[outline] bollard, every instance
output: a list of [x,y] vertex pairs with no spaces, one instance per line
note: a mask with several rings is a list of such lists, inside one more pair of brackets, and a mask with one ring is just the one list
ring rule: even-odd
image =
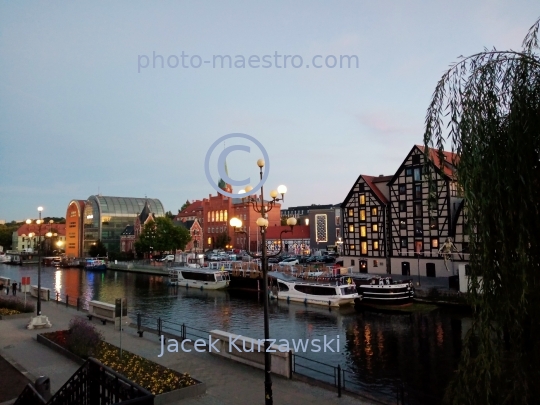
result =
[[337,377],[338,393],[338,397],[341,397],[341,368],[339,364],[338,363],[337,370]]
[[160,317],[159,317],[157,321],[158,336],[161,338],[162,332],[162,321]]
[[139,337],[143,337],[142,322],[142,316],[139,312],[137,315],[137,332],[139,336]]
[[67,294],[66,296],[66,307],[68,307],[69,300],[69,296]]
[[56,292],[56,302],[58,305],[59,299],[59,292]]

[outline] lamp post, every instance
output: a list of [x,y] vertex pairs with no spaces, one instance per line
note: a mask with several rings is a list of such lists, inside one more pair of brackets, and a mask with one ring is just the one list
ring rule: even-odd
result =
[[[265,204],[263,187],[261,185],[260,202],[256,198],[250,197],[243,198],[247,205],[251,205],[254,211],[261,215],[256,221],[261,237],[261,264],[263,275],[264,318],[264,322],[265,374],[265,405],[273,405],[271,370],[271,357],[268,351],[269,345],[269,332],[268,285],[267,265],[268,257],[274,257],[279,255],[283,248],[282,238],[281,235],[286,232],[292,232],[293,227],[297,222],[295,218],[287,218],[287,224],[291,229],[282,231],[279,239],[280,245],[280,251],[271,255],[268,255],[266,243],[266,232],[269,223],[267,213],[273,209],[278,201],[283,201],[287,188],[282,185],[276,190],[272,190],[270,193],[272,200]],[[242,222],[239,218],[230,218],[230,224],[234,229],[235,233],[241,233],[246,234],[246,232],[241,230]],[[261,182],[263,177],[263,168],[265,164],[264,159],[260,159],[256,162],[260,169],[260,176]],[[251,252],[245,248],[247,254],[252,257],[259,257],[259,255]],[[252,186],[247,186],[244,192],[248,192],[252,190]],[[280,193],[282,198],[277,198]]]
[[[41,218],[43,207],[40,206],[37,208],[38,212],[39,219],[36,220],[36,224],[38,225],[38,289],[37,298],[36,315],[39,316],[41,315],[41,249],[42,245],[41,240],[41,228],[43,221]],[[27,219],[26,222],[27,224],[31,224],[33,220]]]
[[338,241],[336,241],[336,243],[338,246],[338,253],[341,257],[342,253],[342,248],[343,242],[341,236],[340,238],[339,236]]

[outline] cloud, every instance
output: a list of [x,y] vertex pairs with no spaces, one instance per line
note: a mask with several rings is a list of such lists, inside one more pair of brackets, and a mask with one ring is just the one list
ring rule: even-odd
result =
[[400,117],[400,114],[393,113],[386,111],[373,111],[369,112],[364,112],[355,114],[355,117],[361,125],[375,133],[381,135],[392,135],[396,134],[403,135],[414,135],[421,136],[422,132],[422,127],[411,123],[409,118]]

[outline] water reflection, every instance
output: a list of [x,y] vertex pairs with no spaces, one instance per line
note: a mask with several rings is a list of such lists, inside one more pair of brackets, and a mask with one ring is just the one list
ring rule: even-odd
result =
[[[403,380],[416,390],[423,391],[440,398],[456,364],[461,349],[462,335],[468,330],[467,322],[443,312],[437,311],[426,314],[398,315],[381,314],[369,312],[357,313],[353,308],[331,309],[281,301],[270,301],[270,337],[278,339],[322,339],[326,335],[329,340],[340,336],[340,352],[305,353],[301,355],[332,365],[340,364],[344,368],[351,371],[350,377],[359,383],[382,387],[394,387],[395,382]],[[259,339],[263,337],[263,304],[261,292],[199,290],[168,286],[166,277],[109,271],[105,272],[93,272],[76,269],[59,269],[44,267],[42,273],[42,285],[71,298],[81,297],[86,301],[94,299],[112,303],[117,298],[126,297],[129,313],[141,312],[148,317],[164,319],[207,331],[218,329]],[[33,284],[37,281],[37,268],[0,265],[0,274],[19,281],[22,276],[30,276]],[[430,399],[427,403],[437,403]]]

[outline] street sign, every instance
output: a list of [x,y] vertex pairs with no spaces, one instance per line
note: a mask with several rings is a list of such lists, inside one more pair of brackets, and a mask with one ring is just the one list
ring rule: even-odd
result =
[[21,288],[21,292],[30,292],[30,277],[22,277]]

